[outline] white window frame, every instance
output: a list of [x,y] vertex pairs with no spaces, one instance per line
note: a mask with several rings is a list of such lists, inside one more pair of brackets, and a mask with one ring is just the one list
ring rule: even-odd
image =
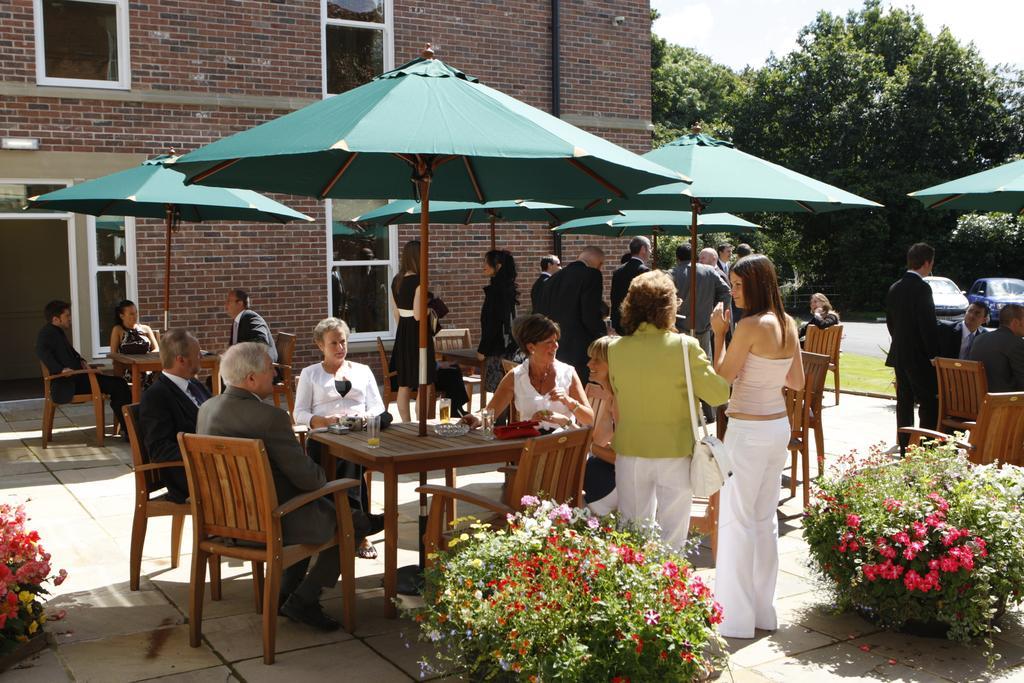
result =
[[387,259],[365,260],[352,260],[334,261],[333,256],[333,217],[332,200],[325,201],[327,218],[325,232],[326,244],[326,316],[333,316],[333,307],[331,281],[334,267],[376,266],[387,265],[387,282],[388,298],[386,316],[388,323],[388,330],[352,332],[349,338],[349,342],[373,341],[379,336],[383,340],[393,340],[397,331],[397,324],[392,313],[393,299],[390,284],[398,271],[398,225],[388,225],[389,254]]
[[129,31],[129,7],[128,0],[63,0],[67,2],[79,2],[87,4],[107,4],[116,6],[117,51],[118,59],[118,80],[114,81],[57,77],[47,76],[46,71],[45,37],[42,0],[33,0],[36,66],[36,80],[38,85],[122,90],[131,90],[130,46]]
[[[70,298],[72,317],[72,342],[75,348],[81,348],[78,286],[76,234],[74,216],[71,212],[54,211],[50,212],[0,212],[0,220],[8,219],[27,220],[64,220],[67,225],[68,247],[68,259],[70,290]],[[66,187],[73,185],[73,181],[69,179],[9,178],[0,177],[0,185],[12,184],[17,185],[62,185]]]
[[328,0],[321,0],[321,58],[322,96],[326,98],[336,93],[327,93],[327,42],[326,38],[328,26],[338,26],[382,30],[383,34],[383,60],[385,72],[394,68],[393,0],[384,0],[385,21],[381,23],[336,19],[328,18],[327,6]]
[[138,300],[135,249],[135,218],[128,216],[124,217],[126,246],[125,244],[126,261],[125,265],[101,265],[97,263],[96,244],[96,217],[89,215],[87,219],[87,241],[89,272],[89,294],[90,304],[92,357],[96,358],[107,355],[110,351],[108,334],[111,328],[101,323],[98,306],[97,274],[103,272],[126,272],[126,298],[134,301]]

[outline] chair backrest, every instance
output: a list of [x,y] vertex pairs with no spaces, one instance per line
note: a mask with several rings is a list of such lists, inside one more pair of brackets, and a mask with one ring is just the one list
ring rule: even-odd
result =
[[808,394],[803,390],[796,390],[786,387],[783,391],[785,404],[791,427],[791,437],[789,448],[794,449],[799,445],[801,440],[806,439],[810,422],[810,409],[811,401],[807,400]]
[[823,329],[812,325],[808,325],[804,349],[810,352],[829,356],[832,365],[838,363],[843,329],[843,325],[838,324]]
[[1009,392],[1007,393],[989,393],[984,396],[978,415],[976,427],[971,430],[969,441],[974,448],[969,459],[979,464],[985,464],[997,461],[1004,464],[1024,466],[1024,392]]
[[133,468],[136,468],[135,474],[137,488],[150,492],[165,485],[160,480],[159,472],[155,470],[138,471],[137,467],[151,463],[141,432],[140,403],[134,403],[122,407],[126,430],[131,448]]
[[394,371],[389,368],[389,362],[387,352],[382,339],[378,336],[376,339],[376,343],[382,370],[382,374],[383,380],[382,384],[383,392],[383,401],[386,407],[392,402],[393,396],[391,378],[397,375],[397,371]]
[[278,353],[278,364],[291,366],[293,362],[296,340],[295,335],[289,333],[279,332],[275,335],[275,343]]
[[197,536],[200,540],[213,536],[265,543],[270,544],[273,528],[270,515],[278,503],[268,458],[261,440],[190,434],[181,433],[178,437],[189,485],[193,519]]
[[582,506],[583,477],[586,458],[592,435],[591,427],[564,431],[531,439],[525,443],[509,493],[509,501],[512,506],[518,508],[523,495],[532,495],[578,506]]
[[828,355],[802,351],[801,358],[805,376],[804,391],[811,403],[812,410],[820,410],[827,374],[831,360]]
[[[518,413],[515,402],[514,389],[513,392],[513,396],[509,406],[509,422],[516,422],[523,418]],[[507,359],[502,359],[501,362],[503,375],[511,371],[520,365],[518,362]]]
[[439,356],[441,352],[457,349],[472,348],[471,335],[469,328],[448,328],[439,330],[435,335],[434,340],[435,351]]
[[[988,389],[986,372],[982,362],[938,357],[932,361],[936,369],[939,401],[939,430],[942,430],[942,421],[948,417],[972,421],[976,420]],[[932,428],[931,424],[925,427]]]

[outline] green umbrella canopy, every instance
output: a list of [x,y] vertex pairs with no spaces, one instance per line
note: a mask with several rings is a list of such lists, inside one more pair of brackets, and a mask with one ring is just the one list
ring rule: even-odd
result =
[[177,159],[174,167],[185,173],[191,182],[327,198],[419,199],[418,177],[431,176],[430,199],[483,202],[519,198],[544,199],[548,194],[577,199],[631,195],[653,186],[689,179],[489,87],[437,59],[423,57],[381,75],[366,84],[193,151]]
[[[483,203],[436,201],[430,203],[430,219],[432,223],[461,224],[487,223],[492,219],[510,222],[543,222],[551,224],[559,224],[578,217],[608,215],[608,210],[604,208],[582,209],[566,205],[528,201],[508,200]],[[354,223],[404,224],[421,222],[421,203],[414,200],[399,200],[350,219]]]
[[922,202],[928,208],[935,208],[986,211],[996,211],[1020,214],[1024,214],[1024,160],[1018,160],[994,168],[908,194]]
[[[553,232],[560,234],[580,234],[617,237],[654,234],[659,235],[690,235],[693,217],[690,211],[654,211],[637,210],[624,212],[620,215],[577,219],[553,228]],[[718,214],[701,214],[697,215],[698,233],[702,234],[715,232],[748,233],[756,231],[760,226],[727,213]]]
[[283,223],[295,220],[312,221],[313,219],[286,206],[252,191],[211,187],[194,187],[184,185],[185,177],[179,172],[165,167],[162,162],[171,157],[161,156],[145,161],[139,166],[31,198],[27,207],[69,211],[99,216],[103,215],[166,218],[168,204],[173,205],[180,220],[192,222],[219,220],[240,220]]

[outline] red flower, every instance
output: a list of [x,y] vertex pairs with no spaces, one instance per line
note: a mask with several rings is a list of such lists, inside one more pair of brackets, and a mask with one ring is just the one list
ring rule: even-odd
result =
[[856,529],[860,527],[861,523],[861,520],[859,516],[854,514],[849,514],[846,519],[846,524],[848,527]]

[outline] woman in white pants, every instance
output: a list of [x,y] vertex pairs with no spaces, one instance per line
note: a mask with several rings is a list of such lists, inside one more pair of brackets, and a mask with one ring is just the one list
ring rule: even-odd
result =
[[645,522],[655,519],[661,528],[662,539],[677,551],[684,548],[688,532],[692,499],[689,468],[694,442],[690,421],[683,353],[688,354],[695,396],[711,405],[720,405],[728,399],[728,383],[716,374],[696,339],[675,332],[675,318],[679,303],[673,279],[663,271],[640,274],[632,282],[622,306],[621,324],[627,335],[611,341],[608,350],[609,378],[617,409],[612,447],[616,453],[615,482],[621,519],[627,522]]
[[744,310],[744,317],[736,326],[728,349],[723,345],[730,325],[730,311],[720,306],[712,313],[712,325],[715,335],[715,370],[734,386],[727,411],[729,422],[724,442],[733,463],[733,475],[722,490],[720,501],[715,595],[724,610],[720,633],[727,637],[754,638],[756,628],[773,631],[778,627],[774,601],[778,570],[778,529],[776,513],[782,470],[787,459],[790,428],[783,397],[783,386],[803,389],[804,376],[795,322],[785,314],[773,264],[767,257],[757,254],[742,258],[729,271],[734,304]]

